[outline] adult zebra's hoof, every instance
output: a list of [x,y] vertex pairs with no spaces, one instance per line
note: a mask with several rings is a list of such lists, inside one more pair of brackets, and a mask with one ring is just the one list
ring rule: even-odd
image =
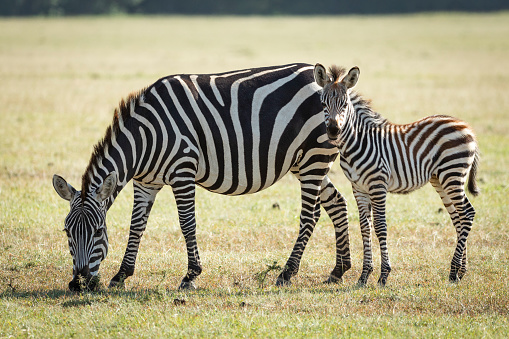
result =
[[291,286],[291,282],[290,280],[286,280],[280,277],[278,277],[276,281],[276,286],[279,287],[286,287]]
[[341,282],[342,282],[342,277],[339,278],[332,275],[330,275],[327,280],[326,280],[322,283],[327,284],[337,284]]
[[197,288],[194,282],[195,281],[182,281],[179,287],[179,290],[186,290],[190,291],[198,289]]
[[111,289],[112,288],[125,289],[125,282],[124,280],[118,281],[116,281],[112,279],[107,287]]
[[119,272],[112,278],[108,286],[108,288],[115,288],[124,289],[125,287],[125,279],[127,278],[127,274],[124,272]]
[[356,285],[358,286],[356,287],[365,287],[367,284],[368,277],[362,276],[361,276],[358,281]]

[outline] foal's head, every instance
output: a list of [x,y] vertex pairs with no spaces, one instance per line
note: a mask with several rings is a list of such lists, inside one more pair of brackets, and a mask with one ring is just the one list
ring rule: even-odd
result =
[[327,134],[330,140],[334,140],[338,138],[345,122],[347,115],[353,113],[354,109],[349,96],[349,89],[354,87],[358,80],[360,72],[359,67],[353,67],[345,76],[346,70],[333,65],[328,74],[322,64],[315,64],[314,73],[315,80],[319,86],[323,88],[321,96],[321,100],[325,115],[325,120],[327,128]]

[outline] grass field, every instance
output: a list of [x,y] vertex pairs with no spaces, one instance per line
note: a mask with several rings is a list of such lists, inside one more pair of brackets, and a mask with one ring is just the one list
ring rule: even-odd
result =
[[[399,16],[279,18],[131,17],[0,19],[0,337],[276,337],[509,337],[509,229],[507,220],[509,196],[509,12],[489,14],[434,14]],[[483,193],[472,201],[478,213],[469,240],[469,271],[460,284],[448,283],[448,271],[455,244],[455,231],[446,213],[440,213],[441,201],[430,185],[408,196],[388,196],[389,247],[393,269],[386,288],[376,288],[380,261],[375,238],[375,271],[366,288],[355,288],[362,264],[362,247],[357,212],[351,189],[338,164],[333,167],[330,177],[349,202],[350,237],[353,265],[340,285],[322,285],[335,263],[333,226],[323,212],[291,287],[273,287],[278,271],[270,271],[264,281],[255,277],[273,263],[284,266],[298,233],[299,189],[296,179],[289,175],[270,189],[251,196],[226,197],[199,190],[197,194],[198,239],[204,271],[197,281],[198,290],[187,293],[176,289],[187,268],[185,246],[170,188],[159,194],[141,245],[135,275],[127,281],[125,290],[101,290],[95,293],[74,294],[67,291],[73,268],[62,224],[69,207],[54,191],[50,179],[57,172],[77,188],[94,143],[102,137],[119,99],[167,74],[213,72],[295,62],[359,66],[362,72],[356,89],[373,100],[373,107],[395,123],[406,123],[430,114],[449,114],[468,121],[476,131],[482,154],[479,183]],[[110,253],[101,266],[102,284],[106,284],[118,269],[126,246],[132,203],[132,184],[118,196],[107,217]],[[174,299],[186,301],[176,305]],[[281,209],[271,208],[277,202]]]

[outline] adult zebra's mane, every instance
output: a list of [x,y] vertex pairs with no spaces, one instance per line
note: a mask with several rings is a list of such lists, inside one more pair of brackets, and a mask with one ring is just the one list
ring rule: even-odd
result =
[[114,109],[113,120],[106,130],[105,135],[94,147],[87,167],[82,177],[82,184],[81,195],[82,201],[84,201],[90,187],[93,175],[93,171],[99,164],[105,156],[106,149],[112,144],[112,140],[120,133],[120,124],[121,120],[124,126],[130,124],[132,118],[131,113],[134,109],[147,90],[147,87],[137,92],[130,93],[126,98],[121,100],[118,107]]
[[371,100],[362,98],[362,95],[354,91],[350,91],[350,97],[355,110],[359,120],[363,122],[366,125],[372,127],[379,127],[384,126],[391,123],[380,114],[372,109],[371,104]]

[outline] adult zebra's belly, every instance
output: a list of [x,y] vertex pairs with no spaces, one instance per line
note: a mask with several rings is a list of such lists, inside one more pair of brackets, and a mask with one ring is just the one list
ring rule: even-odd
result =
[[200,159],[196,179],[196,183],[209,191],[226,195],[239,195],[255,193],[271,186],[286,174],[290,169],[292,165],[292,161],[286,161],[280,169],[276,169],[276,156],[266,157],[266,164],[260,167],[260,161],[258,164],[246,165],[247,161],[239,161],[235,164],[229,160],[218,162],[212,162],[209,158],[208,167],[205,159]]

